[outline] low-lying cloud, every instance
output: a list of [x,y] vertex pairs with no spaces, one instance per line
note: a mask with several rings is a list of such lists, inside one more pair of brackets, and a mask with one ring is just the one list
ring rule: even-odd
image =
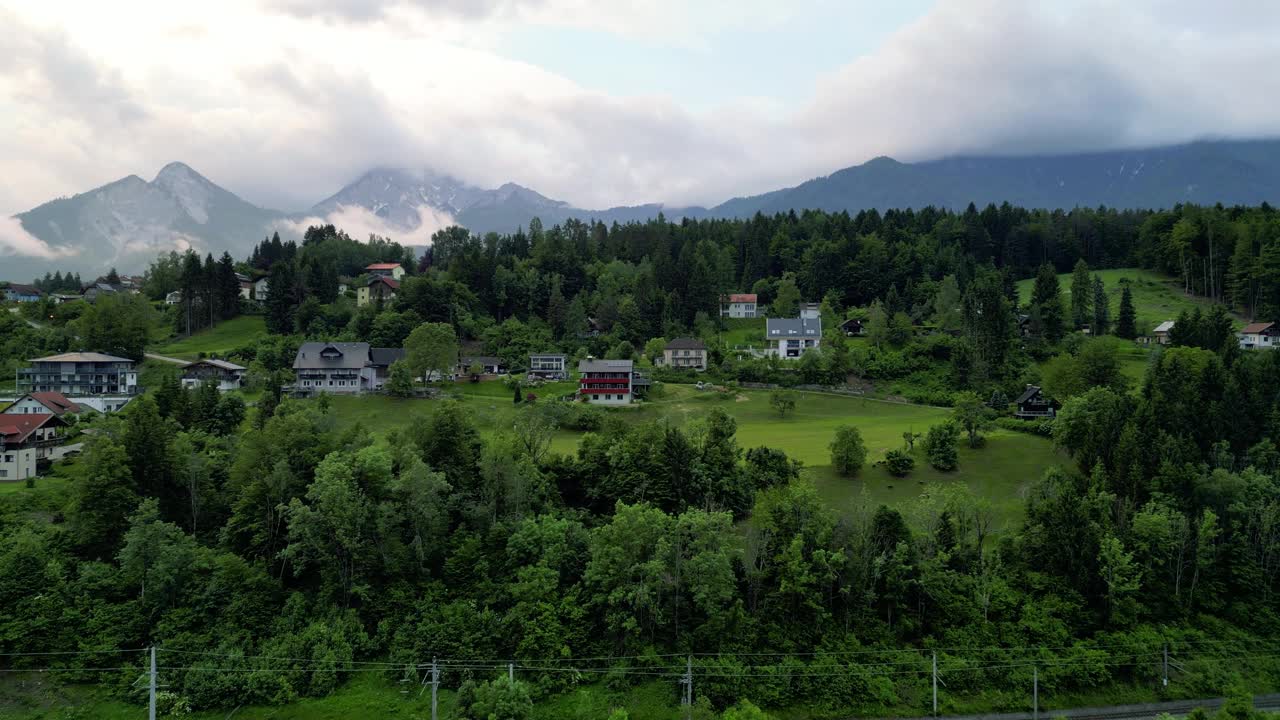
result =
[[24,229],[20,221],[11,217],[0,217],[0,257],[8,255],[17,255],[52,260],[68,257],[74,253],[72,249],[51,245],[32,235]]
[[410,229],[401,228],[361,206],[344,206],[323,216],[309,216],[298,219],[282,220],[273,228],[291,236],[301,237],[308,227],[330,224],[344,231],[353,238],[363,240],[374,235],[396,242],[404,246],[426,246],[431,244],[431,237],[436,231],[457,223],[451,215],[425,207],[419,207],[417,228]]

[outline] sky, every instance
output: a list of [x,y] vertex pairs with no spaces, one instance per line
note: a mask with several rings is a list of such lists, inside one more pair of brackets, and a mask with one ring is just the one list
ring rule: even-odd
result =
[[0,197],[0,236],[9,215],[134,174],[149,180],[169,161],[182,161],[252,203],[288,211],[304,210],[374,166],[427,167],[488,188],[512,181],[587,209],[650,202],[708,205],[785,186],[885,154],[907,162],[960,153],[1022,154],[1134,147],[1212,137],[1280,136],[1280,3],[1269,0],[940,0],[248,0],[209,2],[0,0]]

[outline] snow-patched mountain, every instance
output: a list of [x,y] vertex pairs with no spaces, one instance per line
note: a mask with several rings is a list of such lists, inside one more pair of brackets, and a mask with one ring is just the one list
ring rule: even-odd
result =
[[182,163],[175,162],[165,166],[150,183],[133,175],[81,194],[48,202],[17,216],[25,231],[55,248],[64,250],[67,254],[55,262],[14,257],[5,258],[5,277],[33,277],[32,272],[20,272],[18,264],[31,265],[41,274],[52,266],[94,274],[114,265],[123,272],[140,270],[160,252],[190,247],[217,254],[227,250],[240,257],[263,237],[264,230],[284,218],[282,213],[258,207],[225,190]]

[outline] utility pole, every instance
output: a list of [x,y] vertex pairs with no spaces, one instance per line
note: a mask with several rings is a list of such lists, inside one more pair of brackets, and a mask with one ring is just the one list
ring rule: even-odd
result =
[[149,720],[156,720],[156,700],[157,678],[156,655],[155,645],[150,647],[149,693]]
[[686,663],[686,671],[681,679],[681,683],[684,687],[681,704],[684,708],[684,714],[686,718],[690,718],[692,711],[692,692],[693,682],[692,675],[691,656],[687,656]]
[[432,720],[437,720],[437,695],[439,683],[439,667],[436,658],[433,657],[431,673],[432,696],[431,697],[431,716]]
[[1163,678],[1162,676],[1163,686],[1167,687],[1169,682],[1168,673],[1168,667],[1169,663],[1168,658],[1168,643],[1165,641],[1163,648]]
[[1038,668],[1033,666],[1033,720],[1038,720]]
[[514,683],[514,664],[509,662],[508,667],[508,678],[510,682]]
[[937,654],[935,649],[932,654],[932,706],[933,716],[937,718],[938,712],[938,703],[937,686],[938,682],[937,667]]

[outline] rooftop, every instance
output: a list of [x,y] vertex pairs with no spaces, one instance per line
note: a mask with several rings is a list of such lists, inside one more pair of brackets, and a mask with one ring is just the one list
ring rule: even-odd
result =
[[389,367],[391,364],[404,358],[406,353],[405,349],[401,348],[370,348],[371,365],[378,367]]
[[1170,320],[1171,321],[1165,321],[1156,326],[1153,332],[1156,333],[1166,333],[1171,331],[1174,326],[1175,322]]
[[674,350],[682,349],[699,350],[706,350],[705,343],[701,340],[693,338],[675,338],[666,344],[665,349]]
[[723,302],[736,303],[757,303],[757,294],[751,293],[747,293],[745,294],[730,294],[722,296],[721,301]]
[[1246,325],[1240,332],[1243,334],[1257,334],[1265,332],[1275,324],[1271,322],[1256,322]]
[[369,280],[368,285],[371,287],[378,284],[384,284],[394,290],[399,289],[400,285],[399,281],[387,276],[378,275],[373,277]]
[[369,364],[371,356],[369,343],[346,343],[306,342],[299,349],[293,365],[293,369],[360,369]]
[[72,352],[28,360],[31,362],[90,362],[113,363],[132,363],[133,361],[127,358],[118,357],[94,352]]
[[374,263],[369,265],[364,269],[368,270],[393,270],[402,266],[398,263]]
[[590,372],[625,372],[630,373],[633,369],[633,362],[630,360],[611,360],[587,359],[579,362],[578,368],[579,372],[585,373]]
[[780,339],[789,337],[806,338],[814,338],[821,337],[822,331],[820,318],[809,319],[805,318],[768,318],[766,322],[766,337],[772,339]]
[[60,424],[66,424],[51,414],[15,414],[13,415],[0,415],[0,437],[4,444],[10,444],[15,445],[24,443],[34,431],[52,422]]
[[247,368],[224,360],[216,359],[205,359],[193,362],[185,366],[184,369],[190,368],[199,365],[208,365],[230,371],[243,371]]

